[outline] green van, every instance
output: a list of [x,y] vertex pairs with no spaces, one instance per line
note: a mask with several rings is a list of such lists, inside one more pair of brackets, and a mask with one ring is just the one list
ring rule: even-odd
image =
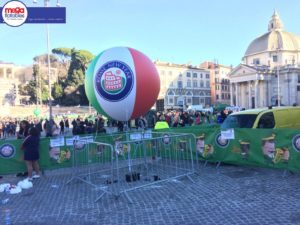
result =
[[263,128],[268,129],[279,128],[283,128],[300,129],[300,107],[276,107],[272,108],[264,108],[252,109],[238,112],[230,114],[224,121],[222,125],[221,124],[221,129],[238,128]]

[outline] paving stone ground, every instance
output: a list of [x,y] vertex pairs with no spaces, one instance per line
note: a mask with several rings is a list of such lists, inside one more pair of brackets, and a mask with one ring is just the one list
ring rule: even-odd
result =
[[[9,198],[9,202],[0,206],[1,211],[0,224],[4,224],[5,211],[9,208],[11,223],[15,225],[53,225],[57,224],[72,225],[120,224],[125,225],[135,224],[142,225],[148,224],[153,225],[194,225],[199,224],[218,225],[258,225],[281,224],[285,225],[300,224],[300,174],[289,174],[284,178],[282,170],[223,165],[218,170],[211,164],[206,167],[197,170],[198,173],[192,176],[194,183],[185,178],[157,184],[130,192],[129,196],[134,201],[131,205],[123,195],[118,199],[114,199],[111,195],[105,195],[99,202],[94,202],[101,192],[88,185],[77,181],[67,185],[65,184],[70,178],[69,173],[50,172],[34,182],[33,188],[16,195],[11,195],[0,193],[1,200]],[[14,182],[18,181],[16,177],[7,176],[0,180],[0,184],[6,181]]]

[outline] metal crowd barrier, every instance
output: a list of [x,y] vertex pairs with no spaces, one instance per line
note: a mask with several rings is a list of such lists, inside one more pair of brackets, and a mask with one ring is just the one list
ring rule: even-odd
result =
[[121,133],[108,136],[97,136],[94,141],[82,139],[74,141],[72,160],[73,164],[72,171],[72,176],[68,183],[74,180],[78,180],[92,186],[101,192],[95,201],[99,200],[106,194],[114,195],[117,198],[123,194],[132,204],[132,201],[128,194],[128,192],[151,185],[176,179],[182,177],[186,177],[193,182],[191,175],[195,173],[194,164],[195,159],[194,152],[196,140],[194,134],[167,133],[153,132],[148,131],[144,132]]

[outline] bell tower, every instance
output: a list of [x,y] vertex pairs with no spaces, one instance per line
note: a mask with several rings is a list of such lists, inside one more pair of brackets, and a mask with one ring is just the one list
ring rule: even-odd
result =
[[283,30],[283,24],[276,10],[274,10],[274,12],[268,26],[268,31],[270,32],[276,30]]

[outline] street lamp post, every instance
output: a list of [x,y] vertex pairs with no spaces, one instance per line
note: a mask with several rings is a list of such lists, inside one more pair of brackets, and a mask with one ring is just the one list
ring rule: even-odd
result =
[[[50,67],[51,69],[50,60],[50,37],[49,28],[48,24],[46,24],[46,28],[47,44],[47,55],[48,73],[48,80],[49,98],[49,119],[53,118],[52,117],[52,95],[51,76]],[[44,6],[46,7],[50,6],[49,5],[50,0],[44,0]],[[59,7],[60,7],[60,5],[59,0],[57,0],[56,6]],[[33,0],[33,3],[37,3],[37,0]]]
[[[52,93],[51,79],[50,66],[50,40],[49,27],[47,23],[46,26],[47,42],[47,56],[48,72],[48,79],[49,95],[49,116],[51,120],[52,118]],[[45,7],[48,7],[48,4],[49,0],[45,0]]]
[[280,88],[279,90],[280,86],[279,71],[279,66],[277,66],[277,91],[278,89],[277,93],[278,91],[277,95],[277,99],[278,107],[280,107]]
[[280,106],[280,91],[279,87],[280,87],[279,70],[279,46],[277,49],[277,104],[279,108]]

